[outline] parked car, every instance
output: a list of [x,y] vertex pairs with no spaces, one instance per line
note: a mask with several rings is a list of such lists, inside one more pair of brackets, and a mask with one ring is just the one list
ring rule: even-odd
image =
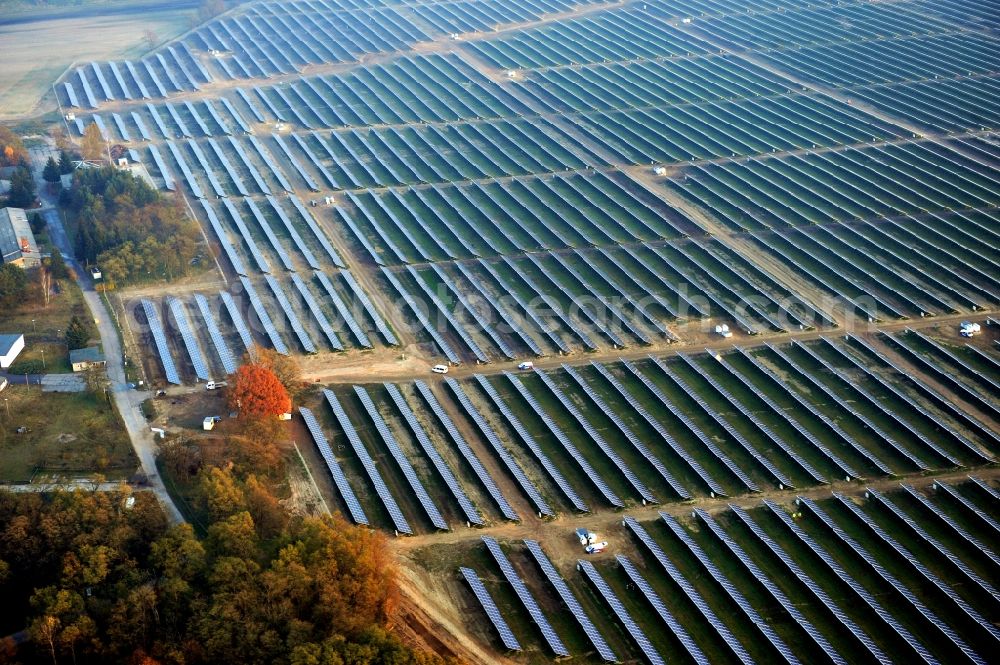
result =
[[443,364],[439,364],[432,367],[431,370],[432,372],[440,374],[447,374],[449,370],[448,366]]
[[206,390],[213,390],[227,386],[227,382],[223,381],[209,381],[206,385]]
[[530,370],[534,368],[533,361],[524,361],[517,366],[519,370]]

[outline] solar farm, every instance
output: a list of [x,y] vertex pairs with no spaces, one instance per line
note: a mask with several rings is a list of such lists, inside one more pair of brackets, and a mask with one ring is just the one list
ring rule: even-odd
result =
[[[297,405],[291,429],[326,506],[357,524],[386,532],[444,632],[462,632],[445,650],[476,662],[771,663],[995,662],[1000,651],[1000,474],[1000,3],[965,0],[263,0],[242,4],[137,61],[83,63],[55,85],[72,134],[91,125],[202,225],[212,283],[124,296],[150,385],[190,393],[235,371],[243,355],[258,345],[299,359],[312,390]],[[594,528],[611,544],[587,555],[572,533]],[[983,324],[976,337],[958,337],[963,320]]]

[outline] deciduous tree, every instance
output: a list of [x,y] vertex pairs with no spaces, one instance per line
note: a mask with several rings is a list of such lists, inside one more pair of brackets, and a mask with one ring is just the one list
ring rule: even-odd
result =
[[272,417],[291,411],[291,400],[285,387],[272,370],[259,364],[244,364],[235,373],[228,392],[228,402],[231,408],[238,411],[241,418],[261,418]]
[[105,141],[96,123],[92,123],[85,128],[81,143],[81,151],[84,159],[96,161],[101,160],[105,157],[106,153]]

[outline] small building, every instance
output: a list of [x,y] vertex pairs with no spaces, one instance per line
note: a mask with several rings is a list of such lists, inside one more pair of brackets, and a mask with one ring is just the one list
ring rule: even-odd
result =
[[24,348],[24,338],[23,334],[17,333],[11,334],[0,334],[0,369],[6,369],[10,367],[19,354]]
[[24,209],[8,207],[0,210],[0,251],[4,263],[11,263],[23,268],[38,267],[41,262],[41,257]]
[[106,361],[102,350],[97,345],[92,347],[70,350],[69,354],[70,362],[73,372],[77,372],[86,370],[92,367],[102,367],[106,365]]

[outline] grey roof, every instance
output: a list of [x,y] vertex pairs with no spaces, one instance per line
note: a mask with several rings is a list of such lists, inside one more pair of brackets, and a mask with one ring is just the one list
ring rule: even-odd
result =
[[92,347],[70,350],[69,355],[71,364],[82,362],[102,362],[106,359],[100,347],[92,346]]
[[22,333],[8,333],[4,334],[0,334],[0,355],[7,355],[10,351],[15,343],[22,337]]
[[[0,253],[5,263],[24,257],[39,258],[39,251],[24,210],[17,208],[8,207],[0,210]],[[27,252],[23,251],[25,243],[27,247]]]

